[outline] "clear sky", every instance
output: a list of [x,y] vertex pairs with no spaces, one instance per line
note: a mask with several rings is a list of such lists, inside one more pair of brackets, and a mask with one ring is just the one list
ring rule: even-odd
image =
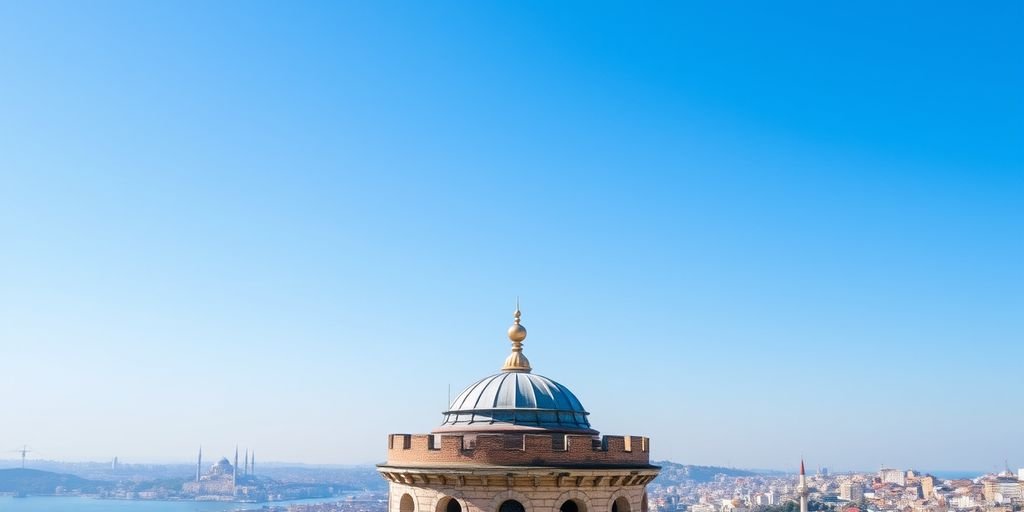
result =
[[509,350],[505,334],[517,295],[522,296],[527,353],[536,371],[573,388],[601,432],[652,436],[655,457],[700,464],[792,469],[802,453],[811,465],[871,470],[881,464],[936,470],[1024,466],[1022,387],[1024,364],[1024,4],[1017,2],[616,3],[572,2],[202,2],[4,2],[0,15],[0,451],[28,444],[40,458],[189,461],[200,443],[212,457],[249,445],[264,460],[339,463],[380,462],[388,432],[427,432],[439,423],[448,395],[497,369]]

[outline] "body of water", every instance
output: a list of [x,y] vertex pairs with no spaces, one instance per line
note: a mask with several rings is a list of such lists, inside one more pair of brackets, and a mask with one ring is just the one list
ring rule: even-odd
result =
[[343,501],[344,497],[309,499],[259,503],[237,503],[182,501],[109,500],[79,497],[61,497],[31,496],[26,498],[0,497],[0,511],[7,512],[226,512],[247,509],[258,509],[264,506],[307,503],[307,504]]
[[986,474],[986,471],[979,471],[973,470],[971,471],[935,471],[927,472],[940,479],[949,479],[953,480],[960,479],[974,479]]

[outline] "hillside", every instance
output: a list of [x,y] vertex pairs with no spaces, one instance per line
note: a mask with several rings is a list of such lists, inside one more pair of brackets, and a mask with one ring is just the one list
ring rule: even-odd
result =
[[68,491],[79,490],[83,492],[94,492],[103,487],[113,485],[107,482],[88,480],[73,475],[56,473],[31,469],[14,468],[16,469],[0,469],[0,492],[9,493],[19,493],[37,495],[54,494],[56,487],[62,487]]
[[712,466],[699,466],[678,464],[670,461],[655,461],[654,464],[662,467],[662,471],[653,482],[663,485],[672,485],[679,482],[688,481],[703,483],[713,481],[716,475],[722,475],[730,477],[738,477],[755,476],[760,474],[754,471]]

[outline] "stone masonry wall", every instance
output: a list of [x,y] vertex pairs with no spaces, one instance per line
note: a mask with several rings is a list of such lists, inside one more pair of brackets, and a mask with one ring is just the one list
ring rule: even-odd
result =
[[[564,502],[571,499],[577,503],[580,512],[611,512],[613,503],[620,498],[618,512],[645,512],[646,507],[644,502],[645,486],[621,487],[601,487],[574,489],[562,487],[533,487],[525,489],[504,489],[491,486],[423,487],[391,482],[389,496],[389,512],[444,512],[449,499],[457,499],[463,512],[497,512],[502,502],[509,499],[517,500],[524,505],[526,512],[558,512]],[[412,496],[413,511],[401,510],[402,495]]]
[[465,463],[506,466],[562,466],[585,465],[644,466],[649,465],[649,438],[636,436],[605,436],[598,440],[590,436],[578,435],[553,436],[549,434],[477,434],[473,436],[453,435],[430,435],[391,434],[388,439],[387,464],[458,464]]

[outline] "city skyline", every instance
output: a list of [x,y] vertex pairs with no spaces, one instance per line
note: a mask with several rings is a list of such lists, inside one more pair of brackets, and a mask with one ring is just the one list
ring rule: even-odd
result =
[[[67,458],[53,457],[28,458],[26,467],[31,469],[35,465],[42,465],[48,467],[53,464],[109,464],[116,457],[120,466],[129,465],[182,466],[192,468],[196,467],[195,454],[190,462],[186,457],[138,457],[114,455],[107,460],[88,458]],[[988,467],[970,468],[940,468],[936,469],[911,465],[895,469],[912,470],[942,478],[976,478],[1002,472],[1008,469],[1013,473],[1022,469],[1004,459],[988,465]],[[260,464],[270,468],[293,467],[315,467],[336,468],[371,467],[381,461],[377,460],[346,462],[331,462],[323,463],[281,460],[270,460]],[[743,470],[791,475],[799,475],[799,467],[786,467],[781,464],[767,467],[740,466],[724,464],[692,464],[688,462],[669,459],[662,459],[653,462],[667,461],[672,463],[696,466]],[[872,473],[889,467],[884,464],[879,464],[872,468],[849,468],[820,465],[807,470],[809,475],[819,474],[826,469],[828,474],[839,475]],[[0,458],[0,469],[20,467],[21,459],[7,458]],[[223,458],[230,458],[231,452],[225,452],[222,456],[218,450],[216,457],[208,460],[204,458],[203,463],[204,468],[211,466]]]
[[426,432],[440,424],[449,398],[508,355],[504,333],[518,295],[530,334],[525,347],[535,372],[572,387],[603,431],[654,438],[650,457],[700,465],[786,469],[801,456],[838,469],[905,468],[983,471],[1004,461],[1024,466],[1024,410],[1014,405],[1024,346],[1024,176],[1020,4],[994,2],[984,7],[906,4],[636,7],[568,2],[555,5],[273,5],[6,4],[0,10],[0,279],[0,388],[5,390],[0,452],[28,445],[37,457],[70,460],[187,460],[198,447],[258,446],[263,460],[334,464],[380,462],[385,432]]
[[[807,476],[836,476],[874,474],[884,471],[915,472],[922,475],[929,475],[941,479],[975,479],[1008,471],[1015,474],[1023,474],[1024,468],[1005,459],[985,468],[935,469],[916,466],[894,468],[882,463],[873,468],[839,468],[820,464],[812,466],[808,465]],[[134,458],[114,455],[106,460],[93,459],[27,458],[26,468],[40,467],[51,470],[55,467],[82,465],[110,466],[115,459],[118,468],[135,466],[174,467],[186,468],[192,480],[198,466],[195,452],[190,460],[180,457]],[[766,476],[778,475],[798,477],[800,473],[799,458],[796,466],[788,467],[780,465],[773,467],[746,467],[717,464],[696,464],[668,459],[651,462],[722,469],[749,471]],[[273,470],[284,468],[372,468],[381,461],[323,463],[315,463],[281,460],[270,460],[260,464]],[[223,453],[210,451],[210,456],[204,455],[200,467],[204,471],[216,465],[222,459],[231,459],[233,448]],[[0,457],[0,469],[20,467],[22,460]]]

